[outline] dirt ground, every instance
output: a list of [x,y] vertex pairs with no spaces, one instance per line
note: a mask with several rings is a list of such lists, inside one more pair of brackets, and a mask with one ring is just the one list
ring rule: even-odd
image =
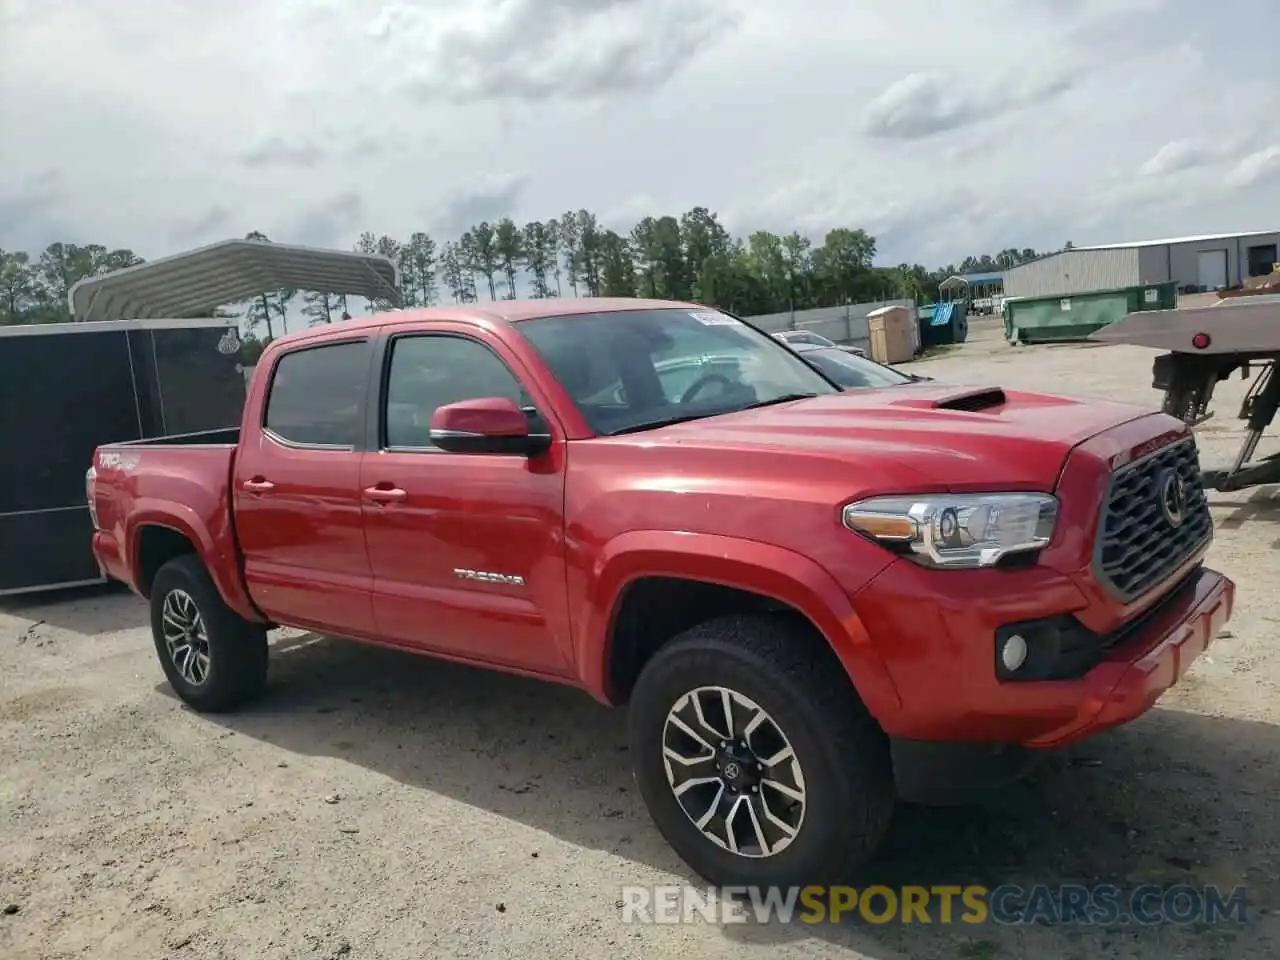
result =
[[[1280,503],[1267,489],[1211,497],[1218,532],[1210,562],[1238,581],[1238,606],[1227,633],[1148,717],[1054,758],[1029,782],[978,808],[899,810],[885,853],[863,881],[893,884],[1178,883],[1249,886],[1247,925],[1176,927],[837,925],[626,925],[618,907],[620,885],[685,883],[689,877],[648,820],[629,774],[623,717],[570,690],[307,636],[276,640],[269,695],[251,710],[221,718],[194,715],[173,697],[155,660],[142,601],[114,589],[11,600],[0,606],[0,958],[44,958],[364,958],[491,957],[624,958],[817,957],[931,960],[1274,957],[1278,953],[1280,893],[1280,660],[1273,645],[1280,616]],[[1154,406],[1147,350],[1113,347],[1008,347],[990,322],[975,324],[971,343],[912,366],[942,379],[1118,398]],[[1244,385],[1234,381],[1221,391],[1218,418],[1198,428],[1205,463],[1228,459],[1241,436],[1235,410]]]

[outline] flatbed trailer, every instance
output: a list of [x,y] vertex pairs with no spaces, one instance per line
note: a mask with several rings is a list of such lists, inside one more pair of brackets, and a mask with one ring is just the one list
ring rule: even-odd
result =
[[1280,294],[1255,297],[1225,299],[1206,307],[1132,313],[1090,335],[1090,341],[1145,346],[1168,351],[1153,359],[1153,387],[1164,392],[1163,410],[1195,426],[1213,417],[1209,407],[1216,385],[1239,370],[1243,379],[1254,377],[1237,416],[1247,422],[1246,438],[1231,466],[1203,470],[1205,487],[1225,492],[1270,483],[1280,483],[1280,453],[1253,461],[1261,437],[1273,422],[1280,403],[1280,379],[1275,374],[1276,359],[1280,359]]

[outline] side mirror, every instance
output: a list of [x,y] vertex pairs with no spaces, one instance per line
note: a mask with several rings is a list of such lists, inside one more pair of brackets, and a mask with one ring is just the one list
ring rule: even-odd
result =
[[529,456],[540,452],[550,445],[550,436],[531,434],[528,417],[511,399],[503,397],[489,397],[468,400],[438,407],[432,415],[430,426],[430,438],[437,447],[448,452],[518,454]]

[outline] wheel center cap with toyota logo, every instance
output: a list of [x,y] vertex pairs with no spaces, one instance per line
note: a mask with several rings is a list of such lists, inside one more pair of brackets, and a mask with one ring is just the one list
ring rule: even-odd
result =
[[739,740],[722,742],[716,763],[718,772],[723,783],[731,792],[738,793],[752,792],[757,789],[761,778],[761,765],[745,741]]
[[1176,528],[1180,526],[1184,519],[1186,507],[1186,491],[1184,481],[1176,470],[1170,469],[1162,472],[1157,482],[1157,493],[1164,518],[1170,526]]

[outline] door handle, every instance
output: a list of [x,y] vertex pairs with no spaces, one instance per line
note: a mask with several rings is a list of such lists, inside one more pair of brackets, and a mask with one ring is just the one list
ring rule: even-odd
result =
[[403,501],[408,497],[405,490],[393,487],[374,486],[365,489],[364,494],[367,499],[377,502],[386,503]]
[[267,492],[274,489],[274,484],[268,480],[262,479],[245,480],[242,485],[244,490],[252,492]]

